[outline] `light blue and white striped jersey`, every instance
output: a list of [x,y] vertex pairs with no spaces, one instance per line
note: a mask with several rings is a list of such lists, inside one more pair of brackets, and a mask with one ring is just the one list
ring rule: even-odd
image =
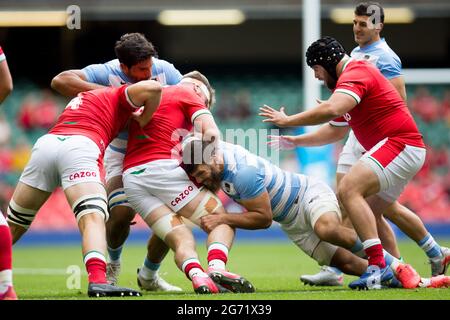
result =
[[[123,72],[120,67],[120,63],[118,59],[115,59],[102,64],[92,64],[82,69],[88,82],[95,83],[106,86],[112,86],[117,87],[124,84],[129,84],[133,82]],[[182,77],[181,73],[174,67],[174,65],[164,60],[152,57],[152,78],[150,79],[156,80],[162,84],[160,85],[173,85],[178,83]]]
[[263,158],[253,154],[242,147],[237,145],[221,142],[219,148],[223,152],[224,160],[224,168],[221,186],[223,191],[233,199],[237,201],[251,199],[261,195],[264,191],[268,192],[270,198],[273,216],[273,220],[280,222],[287,223],[292,220],[299,211],[299,206],[303,199],[308,183],[307,177],[303,175],[289,172],[281,169]]
[[389,47],[384,38],[381,38],[380,40],[369,45],[363,48],[358,47],[354,48],[350,56],[358,60],[366,60],[374,64],[381,72],[387,79],[392,79],[398,77],[402,75],[401,71],[402,67],[401,61],[397,54]]
[[[92,64],[82,69],[88,82],[95,83],[106,86],[112,86],[117,87],[126,84],[131,84],[132,82],[120,68],[120,63],[118,59],[115,59],[102,64]],[[162,84],[160,85],[174,85],[180,82],[182,78],[181,74],[174,66],[174,65],[164,60],[152,57],[152,75],[151,79],[156,80]],[[109,146],[112,150],[125,154],[126,150],[128,135],[128,128],[118,134],[118,136],[111,142]]]

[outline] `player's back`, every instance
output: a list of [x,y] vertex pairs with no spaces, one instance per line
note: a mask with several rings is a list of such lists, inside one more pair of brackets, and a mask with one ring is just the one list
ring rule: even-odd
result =
[[199,112],[207,110],[205,104],[199,96],[190,88],[182,84],[179,85],[163,87],[161,101],[157,110],[153,115],[151,121],[142,129],[136,121],[131,121],[129,128],[128,146],[124,162],[124,170],[134,166],[153,161],[165,159],[175,159],[181,162],[180,149],[180,143],[183,137],[187,135],[192,129],[194,119]]
[[222,184],[222,188],[229,196],[238,201],[241,199],[249,199],[259,194],[266,188],[270,198],[274,221],[284,221],[289,220],[294,216],[304,194],[307,186],[307,177],[303,175],[283,170],[267,160],[261,157],[251,153],[243,147],[229,143],[221,142],[220,148],[223,152],[224,158],[224,171]]
[[388,137],[401,137],[407,140],[411,145],[421,147],[423,146],[421,136],[413,119],[405,103],[397,91],[388,80],[384,77],[376,67],[365,61],[359,61],[351,59],[344,67],[344,70],[338,80],[335,91],[349,94],[357,101],[358,105],[348,112],[344,117],[348,122],[353,130],[359,142],[368,150],[380,141]]
[[135,109],[126,99],[126,85],[116,88],[104,88],[80,93],[79,95],[70,101],[63,112],[58,119],[56,124],[48,133],[64,135],[72,135],[77,134],[84,135],[94,140],[103,152],[109,143],[125,125],[131,114]]

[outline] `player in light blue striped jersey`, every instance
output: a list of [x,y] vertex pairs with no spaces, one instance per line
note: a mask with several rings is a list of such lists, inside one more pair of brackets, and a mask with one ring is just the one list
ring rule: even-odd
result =
[[[107,86],[117,87],[126,84],[135,83],[139,81],[151,79],[159,81],[163,85],[173,85],[178,83],[182,77],[181,73],[170,62],[156,58],[156,51],[151,43],[141,33],[129,33],[121,36],[115,45],[115,51],[117,58],[106,63],[90,65],[80,70],[68,70],[57,75],[52,81],[51,87],[65,96],[72,97],[83,91],[87,91]],[[116,284],[120,273],[122,249],[130,231],[130,225],[136,214],[130,206],[124,192],[122,179],[123,161],[127,145],[128,129],[122,132],[107,146],[104,157],[106,176],[106,189],[108,193],[108,206],[110,213],[110,218],[106,225],[106,235],[108,247],[108,254],[107,277],[110,284]],[[156,236],[151,237],[148,247],[148,254],[144,261],[144,265],[140,270],[138,277],[142,289],[152,291],[181,291],[181,289],[167,283],[158,274],[160,264],[169,250],[165,243]]]
[[[277,166],[237,145],[220,142],[216,146],[192,137],[189,141],[184,142],[183,159],[185,170],[208,189],[214,192],[221,188],[226,194],[245,208],[248,212],[237,214],[212,214],[202,217],[201,226],[207,233],[222,223],[236,228],[251,229],[266,229],[272,224],[272,220],[280,223],[282,229],[297,246],[321,265],[329,265],[337,267],[347,274],[358,275],[364,273],[367,266],[367,260],[360,258],[365,256],[362,244],[354,230],[341,225],[341,214],[337,199],[332,189],[325,183],[315,178],[282,170]],[[383,285],[390,285],[395,271],[388,274],[379,275],[377,284],[373,288],[379,288]],[[385,251],[385,259],[393,271],[401,262]]]

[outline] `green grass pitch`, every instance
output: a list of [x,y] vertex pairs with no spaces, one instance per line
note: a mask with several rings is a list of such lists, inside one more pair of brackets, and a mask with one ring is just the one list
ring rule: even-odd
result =
[[[417,289],[411,290],[397,289],[366,291],[352,291],[346,285],[355,278],[350,276],[345,276],[345,287],[316,287],[306,286],[299,281],[300,274],[312,274],[319,270],[316,263],[288,241],[255,243],[243,241],[237,241],[230,253],[228,267],[230,271],[241,274],[251,281],[257,289],[255,294],[195,295],[189,280],[177,269],[173,261],[173,254],[169,253],[162,265],[160,272],[167,281],[183,288],[184,292],[175,294],[144,292],[143,297],[125,299],[172,300],[314,300],[355,300],[359,299],[382,300],[398,299],[402,300],[427,299],[437,299],[450,300],[450,289]],[[80,246],[16,246],[14,250],[14,283],[19,299],[87,299],[87,276],[82,262]],[[145,252],[145,245],[130,244],[125,246],[122,257],[123,263],[119,285],[126,286],[138,289],[136,282],[136,268],[141,265]],[[430,269],[425,254],[417,245],[410,241],[402,241],[399,245],[404,259],[413,265],[422,276],[429,277]],[[70,276],[66,271],[71,264],[81,267],[81,288],[67,289],[67,282]],[[203,265],[206,266],[206,250],[204,246],[198,246],[198,251]],[[440,241],[442,245],[450,246],[450,240]]]

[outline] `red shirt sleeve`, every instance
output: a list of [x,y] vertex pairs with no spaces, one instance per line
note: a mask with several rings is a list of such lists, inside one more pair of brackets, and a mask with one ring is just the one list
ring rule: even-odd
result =
[[129,86],[130,85],[124,85],[118,88],[117,87],[118,92],[119,100],[120,107],[125,107],[125,108],[130,110],[133,112],[140,108],[142,106],[137,106],[133,103],[128,94],[127,90]]
[[371,82],[370,75],[366,70],[364,66],[353,65],[348,67],[339,78],[334,92],[338,92],[342,93],[347,94],[353,97],[356,101],[359,104],[363,98],[367,93]]

